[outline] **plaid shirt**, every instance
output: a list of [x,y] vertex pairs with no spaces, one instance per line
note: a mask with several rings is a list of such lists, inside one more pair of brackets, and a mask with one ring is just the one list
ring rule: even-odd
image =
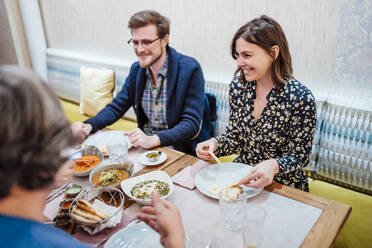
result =
[[156,76],[157,85],[154,84],[151,71],[148,67],[146,70],[146,79],[147,77],[146,86],[143,94],[142,101],[142,106],[145,113],[149,121],[144,125],[144,131],[147,135],[151,135],[156,133],[156,131],[162,130],[168,128],[167,123],[166,114],[167,92],[167,81],[168,59],[168,53],[166,59],[162,67]]

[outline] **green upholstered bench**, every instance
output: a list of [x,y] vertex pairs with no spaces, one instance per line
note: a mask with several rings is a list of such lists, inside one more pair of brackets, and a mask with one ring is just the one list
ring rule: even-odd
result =
[[[81,115],[79,111],[79,105],[76,103],[72,102],[62,99],[60,99],[61,104],[64,111],[66,115],[70,122],[71,123],[73,123],[79,121],[83,121],[89,118],[89,116],[85,115]],[[121,118],[116,122],[108,127],[108,128],[116,130],[121,130],[126,131],[131,130],[137,127],[137,122],[136,122],[132,120]]]

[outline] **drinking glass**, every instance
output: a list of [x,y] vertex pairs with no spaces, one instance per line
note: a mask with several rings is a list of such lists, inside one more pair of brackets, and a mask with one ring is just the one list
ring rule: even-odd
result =
[[110,159],[112,163],[120,163],[128,161],[128,142],[124,141],[115,141],[115,140],[107,143],[107,151]]
[[225,227],[229,230],[236,230],[240,229],[243,225],[244,222],[245,210],[247,199],[247,195],[244,193],[239,194],[238,198],[234,199],[233,199],[229,197],[223,192],[222,191],[219,195],[219,204],[221,213],[222,221]]
[[266,212],[264,208],[260,206],[252,205],[247,205],[244,219],[244,223],[242,227],[242,234],[243,238],[244,248],[256,248],[260,247],[262,240],[262,236],[264,224],[264,221],[266,217]]

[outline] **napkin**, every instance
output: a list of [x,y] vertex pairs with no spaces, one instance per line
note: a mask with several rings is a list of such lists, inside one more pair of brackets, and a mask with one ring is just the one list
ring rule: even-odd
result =
[[209,165],[211,164],[205,161],[201,160],[192,165],[186,167],[178,173],[172,178],[173,182],[179,185],[192,190],[193,189],[195,188],[194,178],[199,171]]
[[113,234],[127,226],[127,225],[135,219],[135,215],[129,213],[125,211],[122,211],[121,216],[120,224],[119,222],[115,227],[109,228],[107,228],[96,234],[92,235],[82,229],[73,234],[74,238],[84,243],[95,246],[97,247],[113,235]]

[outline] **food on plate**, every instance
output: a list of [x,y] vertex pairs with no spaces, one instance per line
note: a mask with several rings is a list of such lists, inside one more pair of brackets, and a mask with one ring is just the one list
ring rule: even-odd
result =
[[104,170],[99,173],[96,173],[92,178],[92,184],[98,186],[109,186],[117,184],[123,181],[124,180],[129,178],[129,174],[126,170],[122,169],[109,168],[109,169]]
[[81,191],[82,190],[82,186],[78,184],[74,184],[70,186],[66,189],[65,193],[67,196],[67,198],[73,198],[77,196]]
[[149,199],[151,195],[151,193],[155,190],[158,192],[160,196],[164,196],[168,194],[170,190],[170,188],[169,184],[158,180],[149,180],[142,182],[138,183],[131,189],[131,193],[133,197],[140,199]]
[[83,155],[82,158],[74,160],[75,164],[74,170],[76,171],[74,172],[81,172],[89,169],[93,167],[101,162],[101,160],[98,156],[94,155]]
[[151,162],[153,162],[157,161],[159,156],[160,156],[162,152],[160,151],[153,151],[155,152],[150,152],[146,154],[147,159]]
[[71,217],[80,223],[93,224],[103,220],[109,217],[105,212],[89,203],[88,201],[81,199],[79,199],[76,204],[73,205],[71,213]]
[[208,191],[218,196],[221,193],[223,193],[223,196],[229,199],[234,200],[238,199],[240,194],[242,191],[241,187],[238,186],[238,184],[229,184],[231,185],[221,186],[214,186],[209,188]]

